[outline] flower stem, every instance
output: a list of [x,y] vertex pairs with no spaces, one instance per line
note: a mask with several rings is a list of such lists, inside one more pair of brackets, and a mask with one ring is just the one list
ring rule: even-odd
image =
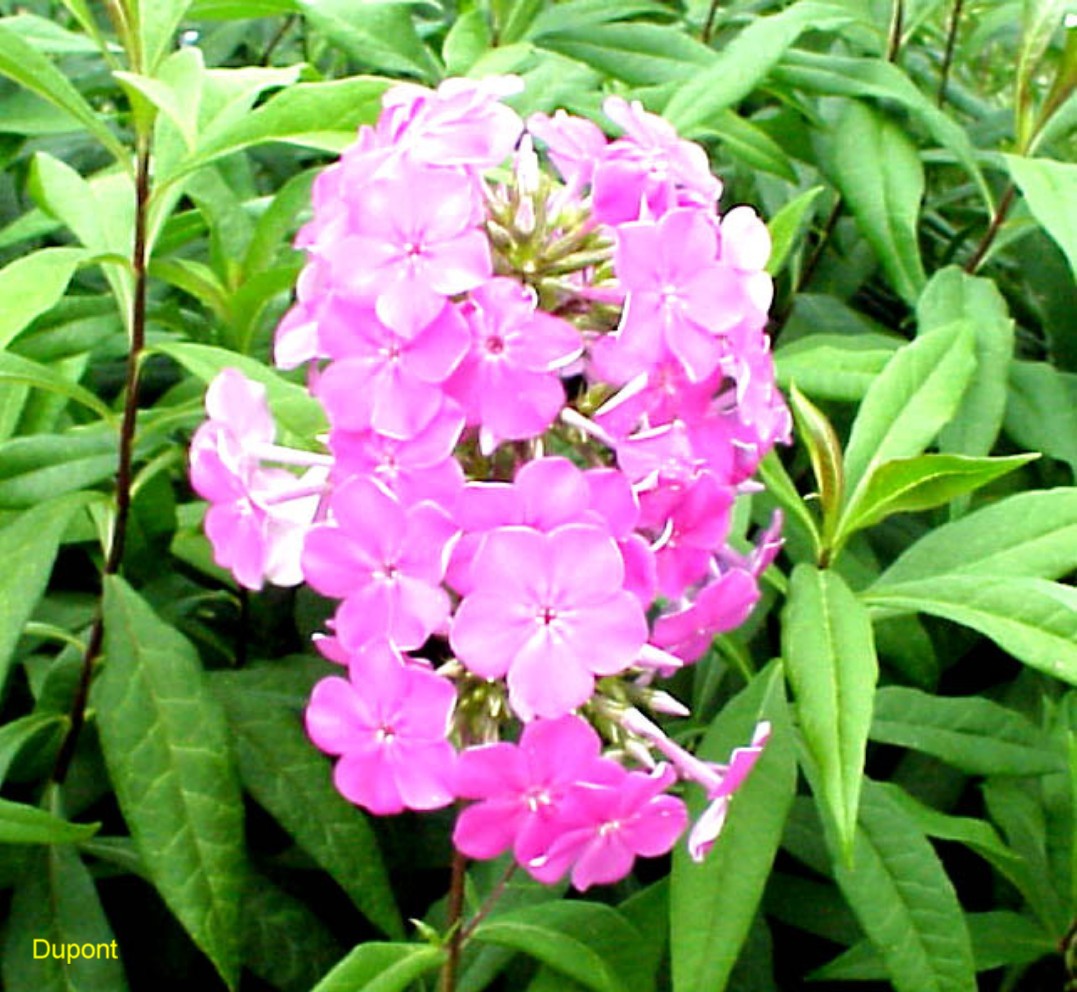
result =
[[964,267],[966,273],[973,274],[977,271],[998,234],[1014,202],[1016,195],[1016,187],[1011,183],[1006,189],[1001,198],[989,225],[983,237]]
[[[116,513],[103,572],[104,577],[118,574],[123,558],[132,499],[134,442],[136,430],[140,362],[145,343],[147,284],[147,218],[150,194],[150,138],[148,133],[141,133],[136,140],[135,196],[135,222],[132,255],[134,282],[123,413],[120,430],[116,487]],[[104,630],[102,610],[100,604],[91,628],[83,658],[80,680],[72,706],[68,730],[59,750],[52,774],[54,783],[63,783],[70,767],[85,720],[93,669],[101,651]]]
[[502,876],[491,891],[475,914],[461,930],[461,943],[465,943],[469,939],[480,924],[487,917],[503,894],[508,884],[514,875],[518,866],[515,861],[511,861]]
[[465,891],[465,879],[467,863],[465,856],[458,851],[454,850],[451,868],[451,879],[448,900],[448,918],[447,923],[449,935],[448,951],[441,975],[440,992],[456,992],[461,952],[464,940],[462,921]]
[[954,0],[947,31],[947,36],[943,61],[941,68],[939,88],[937,94],[937,102],[940,107],[944,106],[946,99],[946,94],[961,18],[964,0]]

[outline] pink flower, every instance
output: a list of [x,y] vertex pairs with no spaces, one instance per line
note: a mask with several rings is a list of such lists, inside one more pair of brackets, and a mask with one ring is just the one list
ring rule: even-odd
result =
[[527,129],[546,145],[547,153],[562,177],[572,190],[578,192],[591,183],[596,163],[600,160],[607,147],[607,139],[597,125],[583,118],[568,115],[562,110],[557,110],[552,118],[544,113],[532,114],[527,121]]
[[620,770],[613,761],[600,757],[601,741],[591,726],[578,717],[569,715],[553,720],[536,720],[526,725],[518,745],[505,742],[466,749],[458,757],[455,792],[461,798],[482,800],[465,809],[458,818],[453,837],[456,848],[470,857],[484,859],[495,857],[512,847],[517,861],[524,866],[541,852],[551,830],[556,831],[556,822],[568,796],[586,783],[617,782]]
[[306,712],[307,733],[321,750],[340,757],[333,772],[336,788],[351,802],[379,815],[398,813],[404,809],[429,810],[447,806],[453,799],[452,778],[455,753],[447,738],[456,692],[451,682],[420,666],[409,665],[384,641],[373,641],[350,658],[348,679],[329,677],[316,684]]
[[572,884],[582,892],[595,884],[609,884],[625,877],[631,870],[637,856],[654,857],[669,852],[687,825],[687,812],[682,800],[663,793],[677,777],[669,765],[660,765],[649,774],[619,770],[619,781],[582,787],[572,791],[552,833],[556,830],[545,851],[530,861],[528,871],[539,881],[551,883],[562,877],[571,865]]
[[471,352],[445,388],[464,406],[469,424],[479,424],[484,450],[490,450],[503,440],[518,440],[536,437],[549,427],[566,400],[557,370],[572,362],[583,349],[578,331],[566,322],[536,309],[535,292],[511,279],[496,278],[475,290],[461,308],[472,333]]
[[307,536],[302,559],[303,570],[311,587],[325,595],[345,598],[336,616],[337,635],[347,648],[357,648],[374,637],[385,636],[399,649],[416,649],[447,620],[450,609],[448,597],[440,585],[456,527],[443,509],[428,501],[405,507],[395,496],[371,478],[356,477],[335,491],[330,506],[334,523],[314,527]]
[[759,597],[758,585],[751,572],[735,567],[703,587],[685,607],[661,616],[654,623],[653,642],[688,662],[696,661],[706,653],[717,634],[733,629],[746,620]]
[[489,534],[472,563],[473,589],[460,604],[449,635],[456,654],[471,671],[485,678],[507,677],[512,708],[526,721],[537,717],[556,718],[578,707],[592,695],[595,675],[613,675],[631,666],[647,639],[647,624],[640,602],[623,588],[625,563],[609,532],[595,525],[569,524],[545,533],[519,526],[498,528]]

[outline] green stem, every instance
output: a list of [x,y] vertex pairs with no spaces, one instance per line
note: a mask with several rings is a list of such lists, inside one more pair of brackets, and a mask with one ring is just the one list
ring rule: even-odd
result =
[[1006,189],[1002,196],[986,231],[964,268],[966,273],[973,274],[977,271],[991,246],[995,240],[1014,202],[1016,195],[1016,187],[1011,183]]
[[456,992],[463,938],[462,919],[464,903],[466,869],[467,863],[465,855],[454,849],[451,870],[451,879],[448,900],[448,917],[447,924],[449,936],[447,956],[441,973],[440,992]]
[[704,44],[708,44],[711,38],[719,5],[719,0],[711,0],[707,15],[701,33],[701,40]]
[[900,52],[904,23],[904,0],[894,0],[893,11],[886,58],[888,62],[896,62]]
[[941,69],[941,76],[937,96],[937,102],[940,107],[945,106],[949,77],[952,65],[964,2],[964,0],[955,0],[949,21],[943,62]]

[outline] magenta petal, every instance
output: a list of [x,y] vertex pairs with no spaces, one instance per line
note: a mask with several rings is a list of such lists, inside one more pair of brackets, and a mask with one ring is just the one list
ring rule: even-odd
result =
[[352,753],[340,758],[334,770],[334,784],[345,798],[377,815],[390,815],[402,812],[405,807],[398,788],[393,767],[386,754],[384,746],[372,746],[370,750],[362,754]]
[[556,781],[570,781],[586,776],[591,764],[600,756],[601,740],[588,722],[574,715],[567,715],[557,719],[533,721],[526,726],[519,745],[536,779],[545,784]]
[[613,831],[606,835],[598,835],[581,852],[572,871],[572,885],[581,892],[596,884],[611,884],[627,876],[631,870],[634,862],[634,856],[618,835],[619,831]]
[[407,352],[406,361],[408,371],[419,379],[431,384],[443,383],[458,366],[470,348],[471,336],[466,323],[455,306],[445,305],[437,317],[417,335]]
[[374,563],[362,547],[350,539],[337,526],[321,525],[311,529],[306,535],[301,560],[303,573],[308,583],[318,592],[326,596],[343,597],[356,590],[369,580]]
[[488,241],[485,235],[478,231],[469,231],[454,239],[431,247],[427,253],[428,268],[427,275],[431,288],[443,296],[452,296],[476,288],[491,277],[493,270]]
[[542,530],[550,529],[558,524],[577,519],[588,509],[590,501],[590,491],[583,473],[568,459],[560,457],[545,457],[525,464],[516,474],[515,485],[523,499],[527,521]]
[[374,430],[391,438],[406,440],[419,434],[433,419],[442,407],[442,396],[440,391],[412,375],[408,370],[398,366],[389,368],[373,384],[373,403],[369,421]]
[[389,759],[401,798],[406,807],[415,810],[429,810],[441,808],[451,803],[455,797],[451,788],[455,751],[447,741],[435,742],[422,742],[402,737],[387,748]]
[[553,639],[547,635],[532,637],[517,654],[507,677],[510,704],[515,712],[526,722],[538,717],[553,719],[570,713],[588,700],[594,692],[594,678],[574,658],[559,650]]
[[471,858],[488,859],[496,857],[512,847],[517,831],[517,823],[521,816],[522,806],[517,802],[508,802],[503,800],[475,804],[462,811],[457,820],[453,834],[453,845],[462,853]]
[[598,604],[573,611],[570,620],[566,618],[564,650],[595,675],[612,675],[623,671],[634,663],[647,639],[647,623],[639,600],[628,591],[618,590],[612,597]]
[[612,592],[621,589],[624,577],[623,560],[613,539],[602,528],[584,524],[568,524],[557,528],[549,534],[549,572],[552,596],[556,602],[575,608],[586,604],[604,601]]
[[535,631],[535,618],[522,611],[511,602],[493,594],[472,593],[464,599],[457,611],[450,630],[450,642],[454,651],[465,666],[474,673],[487,678],[498,678],[504,676],[516,655]]
[[659,856],[671,850],[685,829],[688,817],[686,807],[680,799],[669,795],[660,795],[651,800],[641,812],[623,825],[622,830],[625,842],[639,855],[647,857]]
[[456,691],[453,683],[431,671],[411,665],[404,669],[406,696],[394,725],[410,739],[421,739],[440,742],[446,738],[449,728],[451,714],[456,700]]
[[406,530],[405,514],[396,498],[386,489],[370,478],[356,477],[342,485],[332,496],[331,509],[344,530],[371,559],[381,562],[392,556],[403,540]]
[[523,787],[524,782],[520,748],[510,743],[500,742],[468,748],[459,753],[456,767],[455,790],[461,798],[484,799]]
[[316,746],[330,754],[343,754],[352,749],[356,743],[376,722],[370,709],[348,681],[334,676],[323,679],[315,685],[305,715],[307,733]]

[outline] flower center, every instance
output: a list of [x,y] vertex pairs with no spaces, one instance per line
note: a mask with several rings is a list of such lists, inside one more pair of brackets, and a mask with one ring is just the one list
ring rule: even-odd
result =
[[544,807],[551,805],[552,801],[550,794],[546,789],[536,787],[529,790],[523,797],[524,803],[529,811],[533,813],[537,812]]
[[389,725],[384,725],[379,727],[375,734],[376,741],[380,744],[387,744],[392,743],[396,735],[395,729]]
[[551,625],[557,619],[557,614],[554,608],[549,606],[545,606],[540,609],[536,616],[536,621],[541,624],[547,626]]
[[505,342],[500,336],[492,335],[485,339],[485,349],[489,354],[498,355],[503,353],[505,349]]

